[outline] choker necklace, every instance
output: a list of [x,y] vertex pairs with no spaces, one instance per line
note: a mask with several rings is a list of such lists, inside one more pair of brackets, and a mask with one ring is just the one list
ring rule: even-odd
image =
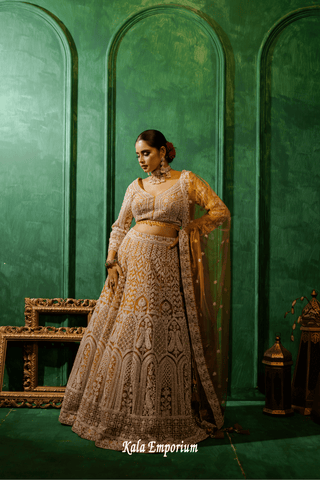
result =
[[170,178],[171,177],[171,173],[170,172],[171,168],[170,165],[167,167],[163,167],[159,165],[157,169],[152,172],[148,172],[149,178],[149,182],[152,184],[157,184],[162,183],[166,181],[166,178]]

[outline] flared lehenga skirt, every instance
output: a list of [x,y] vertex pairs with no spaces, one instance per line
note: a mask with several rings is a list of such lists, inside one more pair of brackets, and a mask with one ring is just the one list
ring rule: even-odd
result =
[[123,240],[118,253],[118,259],[124,274],[120,279],[115,294],[105,285],[83,338],[67,385],[59,419],[61,423],[73,425],[73,431],[83,438],[93,440],[98,447],[123,451],[125,442],[145,444],[146,452],[150,441],[153,449],[158,444],[194,444],[208,437],[206,431],[199,426],[191,407],[191,350],[181,286],[178,247],[167,249],[174,240],[167,237],[144,234],[131,229]]

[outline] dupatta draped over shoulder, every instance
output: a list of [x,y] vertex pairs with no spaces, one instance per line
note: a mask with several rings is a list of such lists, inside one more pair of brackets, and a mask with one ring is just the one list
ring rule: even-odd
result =
[[[229,210],[217,195],[203,179],[189,171],[189,175],[185,175],[182,184],[185,200],[185,216],[179,236],[181,271],[186,309],[193,355],[193,400],[203,426],[207,426],[209,432],[213,423],[219,430],[223,424],[227,393],[228,371],[228,346],[229,332],[231,275],[230,270],[230,231],[231,219]],[[191,229],[189,236],[184,229],[188,224]],[[201,217],[195,218],[200,212],[206,212]],[[198,205],[201,208],[196,211]]]

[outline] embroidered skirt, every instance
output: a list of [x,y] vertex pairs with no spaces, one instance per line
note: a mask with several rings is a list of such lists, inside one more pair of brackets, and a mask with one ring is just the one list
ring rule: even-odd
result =
[[89,325],[83,338],[67,385],[59,419],[61,423],[73,425],[72,430],[83,438],[93,440],[98,447],[123,451],[125,442],[145,444],[148,453],[148,443],[153,442],[153,448],[158,444],[194,444],[206,438],[208,434],[197,423],[191,407],[191,350],[181,286],[178,247],[167,249],[174,239],[142,233],[131,229],[123,240],[118,253],[118,258],[124,274],[120,279],[114,296],[105,283]]

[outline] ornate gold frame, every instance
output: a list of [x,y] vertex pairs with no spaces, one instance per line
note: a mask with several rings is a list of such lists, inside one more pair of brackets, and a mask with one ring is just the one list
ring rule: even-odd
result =
[[[69,299],[56,298],[52,299],[34,298],[25,298],[25,325],[34,328],[39,327],[39,314],[44,313],[58,314],[62,315],[67,314],[82,314],[87,316],[87,325],[88,325],[96,304],[96,300],[80,299]],[[24,391],[53,392],[64,392],[66,387],[48,387],[38,386],[38,344],[34,343],[25,345],[24,356],[24,374],[23,381]],[[72,333],[77,329],[82,327],[61,327],[67,334]]]
[[[38,386],[38,341],[63,342],[80,342],[86,329],[85,327],[65,327],[39,326],[39,313],[52,313],[60,315],[69,314],[82,314],[87,316],[87,325],[90,320],[96,305],[96,300],[80,299],[66,299],[56,298],[52,299],[34,298],[25,298],[25,326],[4,326],[0,327],[0,407],[17,407],[26,406],[32,408],[46,408],[51,406],[59,409],[64,395],[65,387]],[[24,361],[23,382],[24,392],[18,392],[2,391],[3,378],[7,346],[8,341],[20,341],[25,342],[24,355]]]
[[50,299],[38,298],[25,298],[25,309],[24,313],[25,319],[25,326],[34,327],[39,326],[39,314],[42,313],[71,314],[83,314],[87,315],[87,325],[89,322],[96,304],[96,300],[80,299],[73,299],[69,298],[65,299],[59,298]]
[[[80,341],[86,328],[80,327],[68,330],[64,327],[57,328],[53,327],[28,327],[4,326],[0,328],[0,407],[5,406],[12,406],[17,407],[25,405],[33,408],[38,407],[46,408],[51,405],[60,408],[57,404],[62,402],[64,394],[60,387],[44,387],[43,390],[35,392],[12,392],[2,391],[2,387],[6,354],[7,346],[8,341],[38,342],[40,341],[67,342]],[[30,368],[32,368],[32,362],[28,362],[24,368],[24,379],[31,376]]]

